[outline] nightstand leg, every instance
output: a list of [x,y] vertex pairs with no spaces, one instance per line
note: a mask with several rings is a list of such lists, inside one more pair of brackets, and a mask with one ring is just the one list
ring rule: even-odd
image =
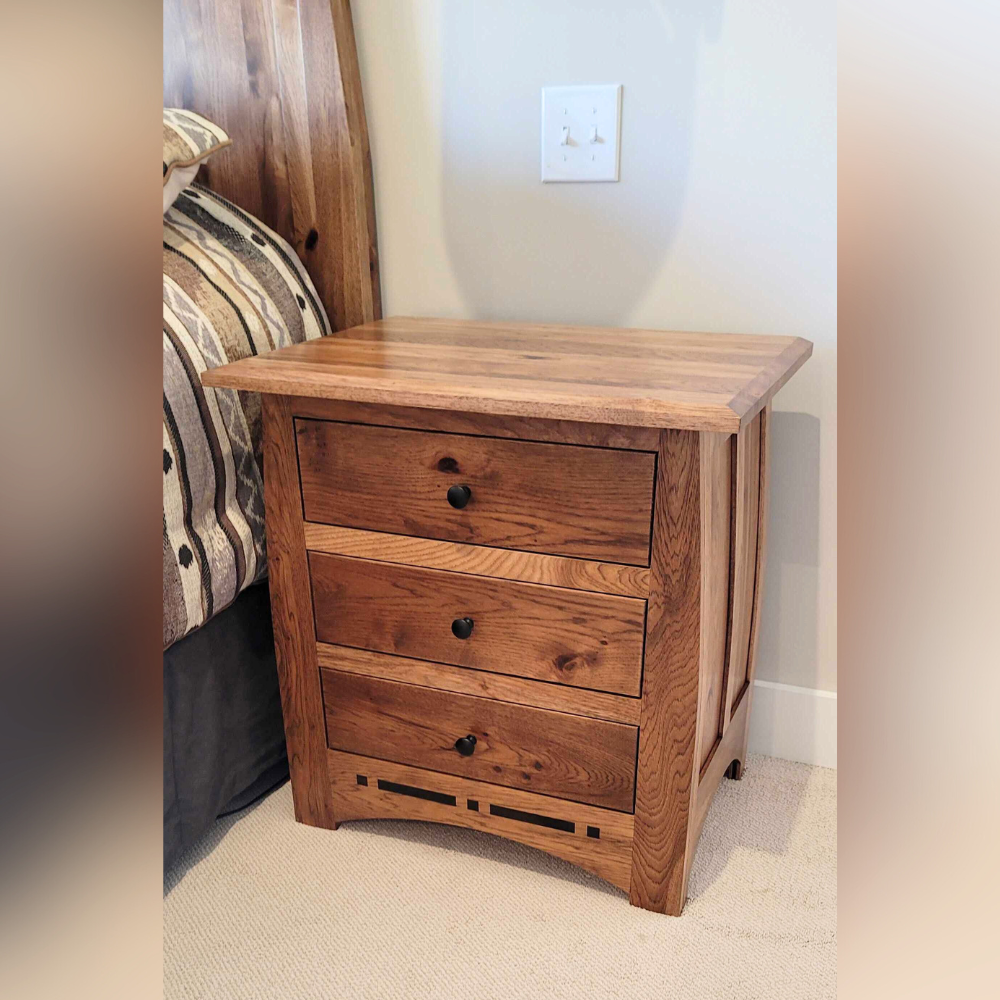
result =
[[310,583],[299,492],[295,430],[288,397],[262,395],[264,442],[264,478],[269,579],[277,663],[296,821],[309,825],[336,830],[328,771],[325,727]]
[[769,406],[733,436],[670,430],[661,433],[654,505],[651,576],[640,726],[630,900],[635,906],[676,915],[683,909],[692,859],[711,799],[723,775],[739,780],[744,772],[758,637],[764,564],[769,465],[770,415]]
[[651,589],[649,600],[646,650],[641,707],[630,900],[633,906],[679,916],[686,898],[692,839],[696,731],[698,710],[701,600],[700,434],[692,431],[665,430],[660,437],[654,510]]

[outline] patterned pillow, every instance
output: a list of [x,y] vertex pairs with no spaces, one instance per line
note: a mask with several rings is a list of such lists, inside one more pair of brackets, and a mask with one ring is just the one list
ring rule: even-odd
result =
[[202,161],[215,152],[232,144],[230,138],[221,128],[196,113],[187,110],[164,108],[163,113],[163,213],[169,209],[181,191],[192,183]]
[[209,368],[332,333],[328,318],[303,264],[289,244],[257,219],[197,183],[183,191],[163,218],[163,648],[195,629],[233,602],[243,589],[266,576],[266,558],[261,460],[262,436],[260,397],[254,393],[202,387],[200,374]]

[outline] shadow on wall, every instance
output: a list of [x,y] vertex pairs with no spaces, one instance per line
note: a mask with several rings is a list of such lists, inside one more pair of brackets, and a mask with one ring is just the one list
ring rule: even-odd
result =
[[774,680],[809,688],[821,687],[818,676],[818,586],[819,582],[820,420],[809,414],[774,411],[771,427],[771,482],[766,564],[757,667],[757,679]]
[[[698,53],[703,42],[718,36],[724,0],[663,0],[626,4],[561,0],[540,4],[526,0],[445,0],[442,11],[443,137],[442,204],[450,263],[471,317],[623,326],[659,271],[673,239],[686,193],[690,161]],[[623,82],[621,177],[620,183],[544,184],[540,182],[540,89],[547,84]]]

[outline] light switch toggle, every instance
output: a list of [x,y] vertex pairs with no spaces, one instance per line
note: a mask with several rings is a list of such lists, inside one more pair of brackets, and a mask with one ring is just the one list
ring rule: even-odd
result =
[[619,175],[620,118],[623,87],[619,84],[543,87],[542,94],[540,147],[541,157],[541,180],[546,183],[563,182],[618,181]]

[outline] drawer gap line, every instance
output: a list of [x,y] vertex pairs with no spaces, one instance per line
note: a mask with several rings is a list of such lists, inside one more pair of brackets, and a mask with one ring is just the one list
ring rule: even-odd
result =
[[[557,442],[528,437],[509,437],[472,432],[464,430],[448,431],[417,427],[407,427],[391,424],[383,424],[376,421],[349,421],[304,415],[298,412],[299,407],[293,407],[292,415],[296,420],[342,424],[350,426],[378,427],[390,430],[409,431],[414,433],[476,438],[501,441],[521,441],[560,448],[586,448],[603,451],[638,453],[656,456],[657,451],[646,448],[589,444],[573,442]],[[563,422],[585,424],[589,422],[578,420],[567,420]]]

